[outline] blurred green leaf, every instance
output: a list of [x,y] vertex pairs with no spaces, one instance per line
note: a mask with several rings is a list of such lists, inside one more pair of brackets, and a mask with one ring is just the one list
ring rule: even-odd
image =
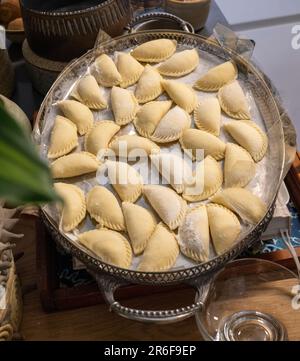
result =
[[0,198],[4,199],[8,202],[14,205],[19,205],[29,203],[45,203],[58,200],[59,199],[54,190],[50,171],[47,165],[39,156],[31,140],[19,125],[3,108],[0,103]]

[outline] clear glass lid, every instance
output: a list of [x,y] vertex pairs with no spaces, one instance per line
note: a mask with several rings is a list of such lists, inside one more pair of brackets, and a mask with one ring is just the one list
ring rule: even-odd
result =
[[231,262],[216,276],[212,284],[203,309],[196,315],[197,325],[204,339],[208,340],[247,341],[267,341],[300,340],[300,283],[296,275],[288,269],[273,262],[257,259],[243,259]]

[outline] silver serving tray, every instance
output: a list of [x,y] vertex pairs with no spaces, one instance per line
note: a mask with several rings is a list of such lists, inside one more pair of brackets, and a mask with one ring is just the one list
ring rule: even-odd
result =
[[[264,165],[264,177],[261,183],[256,186],[260,188],[260,193],[268,206],[268,211],[259,224],[249,228],[241,240],[224,254],[213,258],[207,262],[189,267],[163,272],[157,272],[151,273],[119,268],[101,261],[90,252],[60,231],[56,221],[42,208],[42,217],[53,237],[62,247],[85,264],[91,273],[93,273],[107,301],[113,310],[125,317],[146,322],[173,322],[191,316],[201,307],[208,289],[208,282],[214,274],[256,241],[258,240],[270,221],[274,210],[274,205],[282,178],[285,154],[283,130],[281,120],[277,106],[271,92],[260,73],[253,65],[231,50],[221,47],[215,43],[200,36],[179,31],[158,31],[133,33],[108,41],[97,48],[93,49],[67,67],[58,78],[48,93],[40,108],[34,130],[35,141],[40,145],[41,153],[45,151],[41,142],[41,137],[52,115],[53,104],[66,96],[66,89],[70,89],[78,77],[86,72],[91,63],[102,53],[112,54],[116,51],[124,51],[144,42],[159,38],[168,38],[177,40],[180,47],[196,47],[199,51],[222,61],[234,59],[239,68],[243,82],[251,92],[259,116],[262,120],[269,138],[269,147]],[[185,282],[191,284],[197,288],[197,296],[194,304],[180,309],[167,311],[148,311],[136,310],[124,307],[115,300],[113,294],[116,288],[127,283],[133,283],[157,285],[164,285],[173,284],[180,282]]]

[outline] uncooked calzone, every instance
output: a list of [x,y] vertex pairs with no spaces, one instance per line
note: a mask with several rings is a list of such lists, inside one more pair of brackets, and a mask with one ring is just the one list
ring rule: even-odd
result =
[[117,232],[103,228],[98,229],[85,232],[79,235],[78,238],[79,243],[85,247],[93,252],[102,261],[111,265],[127,269],[130,267],[132,259],[132,253],[130,245],[128,241],[124,236]]
[[264,202],[258,197],[246,189],[242,188],[234,187],[236,188],[228,188],[218,193],[212,198],[212,202],[222,205],[228,208],[239,215],[241,218],[251,224],[257,224],[263,218],[267,211],[267,208]]
[[195,129],[186,129],[183,133],[180,139],[180,143],[183,149],[191,156],[193,160],[202,160],[202,150],[204,150],[204,156],[210,155],[216,159],[216,160],[220,160],[224,158],[225,150],[225,143],[215,136],[207,132],[201,130]]
[[125,230],[125,223],[123,215],[121,208],[117,199],[112,192],[103,186],[94,186],[88,193],[86,199],[87,210],[91,217],[97,221],[101,226],[109,228],[118,231]]
[[79,152],[77,153],[73,153],[62,157],[57,159],[52,163],[50,167],[52,175],[54,179],[61,178],[68,178],[82,175],[93,172],[96,172],[100,164],[99,160],[92,154],[87,152]]
[[71,184],[61,183],[54,183],[54,189],[63,200],[63,204],[58,204],[58,208],[61,214],[61,219],[60,221],[63,232],[70,232],[75,228],[82,222],[85,217],[86,213],[86,206],[84,192],[77,186]]
[[91,109],[100,110],[98,109],[103,109],[107,108],[107,102],[104,96],[103,89],[99,88],[96,79],[91,75],[87,75],[77,81],[71,94],[72,97],[81,102],[87,106]]
[[163,89],[161,84],[162,78],[157,69],[147,64],[144,69],[140,77],[135,90],[135,97],[139,103],[146,103],[155,99],[163,93]]
[[140,196],[142,192],[143,180],[140,174],[131,166],[124,162],[120,162],[107,160],[101,167],[98,172],[104,172],[107,168],[108,174],[108,178],[112,186],[120,197],[122,201],[135,202]]
[[147,243],[146,248],[139,264],[137,270],[143,272],[160,272],[165,271],[171,268],[175,263],[179,253],[179,248],[176,239],[174,235],[164,224],[160,223],[156,227],[153,233]]
[[126,89],[119,88],[114,86],[111,91],[111,100],[112,110],[114,115],[115,121],[119,125],[125,125],[132,121],[136,114],[138,105],[133,93]]
[[166,225],[172,230],[176,229],[181,223],[183,219],[187,209],[187,204],[176,192],[169,188],[159,185],[146,185],[143,189],[143,194],[147,199],[153,208],[157,213]]
[[130,239],[134,254],[137,255],[143,252],[146,247],[148,242],[154,231],[156,227],[156,221],[153,215],[146,209],[138,205],[128,202],[123,202],[122,207],[126,225],[127,231]]
[[238,75],[238,71],[236,66],[233,62],[229,61],[214,67],[211,69],[198,80],[195,82],[194,87],[195,89],[208,92],[213,92],[217,91],[226,84],[236,79]]
[[120,84],[122,80],[121,74],[118,71],[115,64],[111,58],[107,55],[105,54],[101,54],[95,61],[92,67],[92,73],[96,79],[99,84],[105,87],[111,87],[116,86]]
[[250,115],[249,106],[245,95],[241,87],[238,82],[239,81],[234,81],[224,86],[219,90],[218,95],[219,100],[222,110],[228,115],[233,118],[238,119],[250,119]]
[[85,105],[77,101],[73,100],[64,100],[59,102],[58,101],[58,106],[66,118],[70,119],[77,126],[78,134],[83,135],[86,133],[92,128],[94,120],[93,114],[89,108]]
[[57,158],[67,154],[73,150],[74,148],[78,146],[78,142],[77,129],[76,125],[68,119],[62,116],[57,115],[55,119],[54,125],[51,133],[50,142],[48,152],[48,158],[51,159]]
[[234,244],[237,240],[240,234],[241,230],[241,226],[239,221],[235,214],[228,209],[220,205],[216,204],[207,204],[207,210],[210,232],[214,247],[217,254],[220,255],[229,250]]
[[267,151],[268,145],[268,138],[266,134],[253,121],[246,121],[232,121],[224,125],[225,130],[244,148],[250,153],[255,162],[259,162],[265,155]]
[[188,257],[198,262],[204,262],[208,261],[209,257],[209,249],[210,239],[208,217],[206,207],[205,205],[198,206],[200,207],[193,208],[188,211],[184,220],[179,228],[178,235],[179,244],[181,252]]
[[199,62],[199,57],[198,53],[196,49],[186,50],[176,53],[170,58],[158,66],[158,70],[161,74],[165,76],[176,77],[181,77],[192,72],[198,66]]
[[136,47],[131,53],[134,58],[142,62],[151,63],[157,63],[169,58],[176,50],[177,43],[175,40],[163,39],[157,39],[150,41],[146,42]]

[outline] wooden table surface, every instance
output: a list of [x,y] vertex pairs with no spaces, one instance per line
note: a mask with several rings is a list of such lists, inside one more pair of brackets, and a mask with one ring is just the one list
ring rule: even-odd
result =
[[[108,306],[104,304],[67,311],[51,313],[45,313],[40,305],[39,295],[36,285],[38,276],[35,270],[35,242],[37,242],[35,229],[36,223],[33,217],[23,216],[13,231],[25,234],[24,238],[17,240],[15,253],[24,252],[23,256],[17,262],[17,271],[20,275],[24,296],[24,306],[21,332],[25,340],[102,340],[107,341],[118,340],[123,341],[127,340],[188,341],[197,341],[201,340],[194,317],[175,324],[163,325],[146,324],[127,320],[109,311]],[[288,326],[290,340],[300,340],[300,310],[294,311],[289,305],[294,296],[291,291],[295,281],[290,279],[279,281],[273,278],[264,287],[263,297],[251,288],[247,295],[247,300],[238,298],[232,299],[223,297],[219,309],[223,309],[227,312],[231,313],[243,303],[253,309],[259,304],[261,311],[276,314],[283,323]],[[163,293],[144,296],[122,301],[127,306],[148,309],[167,309],[180,307],[192,303],[194,298],[194,290],[186,288]],[[281,288],[283,297],[278,300],[278,292]],[[239,270],[233,269],[229,272],[237,272],[237,276]]]

